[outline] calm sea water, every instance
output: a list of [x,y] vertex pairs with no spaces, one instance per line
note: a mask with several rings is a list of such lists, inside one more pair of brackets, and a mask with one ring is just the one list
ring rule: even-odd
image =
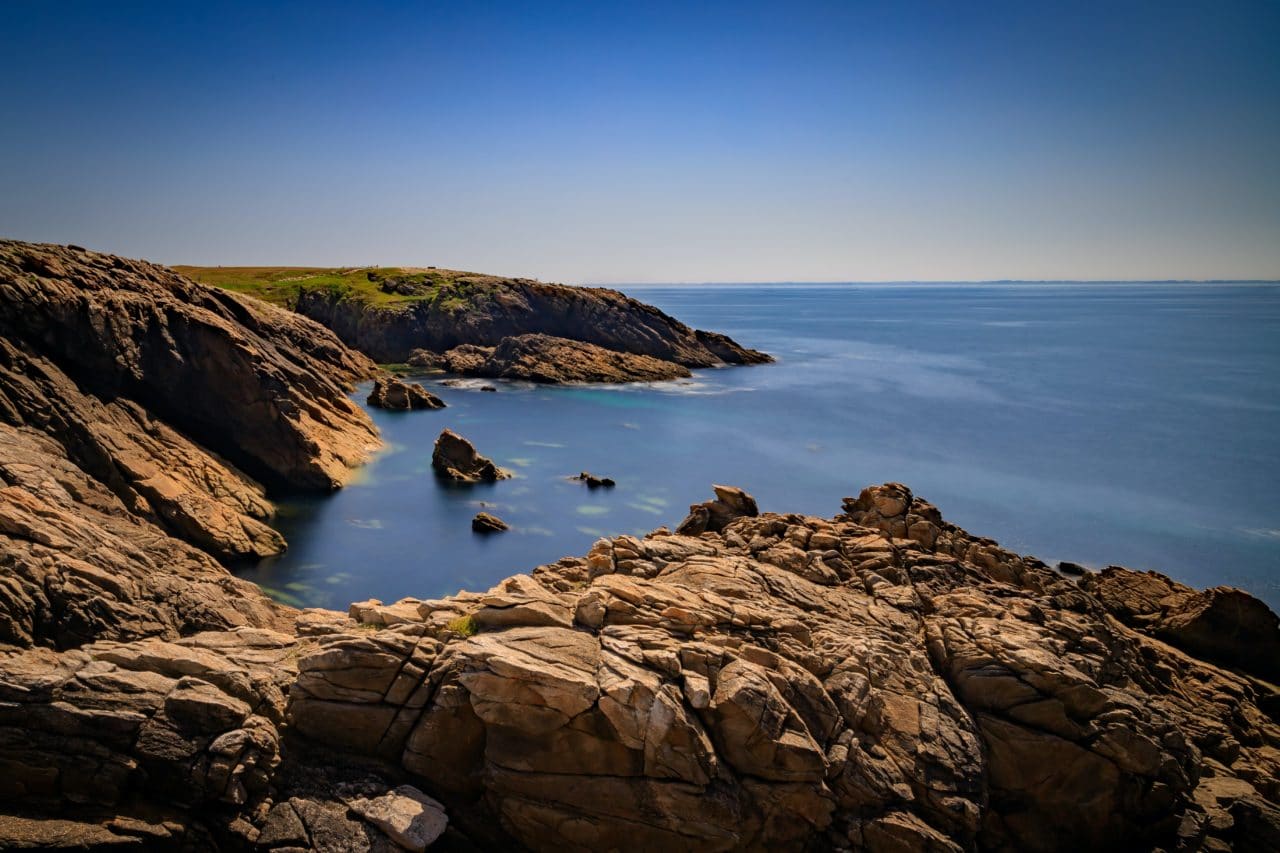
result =
[[[353,599],[439,596],[488,587],[502,578],[566,555],[584,554],[595,538],[678,524],[690,503],[707,499],[713,482],[742,486],[767,510],[833,516],[843,498],[874,482],[901,481],[938,505],[947,519],[1043,560],[1157,569],[1194,586],[1236,585],[1280,606],[1280,285],[1020,285],[625,288],[694,326],[720,330],[779,357],[775,366],[700,371],[692,381],[641,386],[549,388],[498,383],[499,394],[433,386],[450,407],[437,412],[372,413],[389,446],[351,486],[333,496],[285,503],[279,524],[292,546],[286,556],[243,573],[289,603],[343,608]],[[428,466],[433,440],[445,426],[462,433],[517,477],[491,486],[452,488],[435,481]],[[481,507],[507,520],[513,531],[486,538],[471,533],[468,521]],[[617,489],[592,491],[565,478],[583,469],[617,479]]]

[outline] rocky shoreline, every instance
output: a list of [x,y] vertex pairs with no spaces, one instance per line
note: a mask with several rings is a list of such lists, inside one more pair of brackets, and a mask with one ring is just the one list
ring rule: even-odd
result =
[[[258,278],[240,282],[233,269],[185,267],[190,275],[272,299],[332,330],[344,342],[381,363],[406,363],[421,367],[442,367],[461,376],[515,379],[545,383],[624,382],[656,381],[687,377],[691,368],[762,364],[774,360],[768,354],[744,347],[724,334],[693,329],[657,309],[614,290],[595,287],[577,287],[453,270],[341,270],[269,284]],[[262,276],[262,269],[251,269],[244,274]]]
[[[1236,589],[1193,590],[1160,575],[1114,568],[1073,578],[960,529],[900,483],[866,488],[830,518],[761,512],[747,493],[721,485],[677,529],[600,540],[588,552],[446,600],[354,603],[348,613],[283,607],[228,572],[224,563],[281,549],[266,489],[336,489],[379,442],[370,421],[345,395],[376,367],[319,325],[284,310],[197,285],[161,267],[84,250],[4,241],[0,255],[0,848],[347,851],[422,849],[646,850],[825,849],[908,851],[1108,849],[1269,850],[1280,848],[1280,621],[1264,604]],[[472,451],[441,454],[452,470],[484,464]]]

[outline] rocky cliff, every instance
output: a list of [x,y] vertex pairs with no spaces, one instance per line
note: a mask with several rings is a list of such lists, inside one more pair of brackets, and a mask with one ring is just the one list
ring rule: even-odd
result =
[[276,624],[280,611],[253,586],[237,581],[218,562],[278,554],[286,543],[269,525],[273,509],[260,482],[306,490],[335,488],[378,442],[364,412],[349,402],[342,386],[373,370],[370,362],[317,325],[279,309],[195,284],[158,266],[74,248],[0,241],[0,600],[0,642],[70,648],[95,639],[176,636],[203,629]]
[[464,345],[499,349],[496,358],[475,372],[458,360],[467,375],[506,376],[544,382],[587,381],[647,381],[688,375],[688,369],[730,364],[758,364],[773,360],[767,354],[745,348],[723,334],[692,329],[661,311],[612,289],[569,286],[450,270],[374,269],[287,272],[247,268],[238,274],[234,268],[182,268],[194,276],[286,305],[332,329],[345,343],[384,363],[406,363],[419,349],[440,354]]

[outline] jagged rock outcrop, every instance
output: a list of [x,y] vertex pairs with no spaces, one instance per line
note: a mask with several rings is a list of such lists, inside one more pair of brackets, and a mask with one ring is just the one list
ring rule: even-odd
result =
[[713,532],[722,531],[729,523],[738,518],[758,516],[759,512],[754,498],[740,488],[715,484],[712,489],[717,497],[713,500],[690,506],[690,512],[677,528],[676,532],[682,535],[697,535],[708,531]]
[[437,476],[452,482],[465,483],[493,482],[511,477],[510,473],[500,468],[491,460],[479,454],[471,442],[449,429],[444,429],[438,437],[434,446],[432,458],[432,465]]
[[1222,587],[1198,591],[1153,572],[1137,573],[1118,567],[1110,567],[1097,574],[1087,575],[1081,584],[1096,595],[1113,614],[1127,625],[1206,659],[1280,684],[1280,618],[1257,599],[1237,589]]
[[552,384],[577,383],[617,383],[667,380],[691,376],[689,369],[682,365],[649,356],[615,351],[593,344],[540,334],[527,334],[505,338],[495,347],[467,345],[453,349],[443,355],[444,365],[452,372],[471,376],[512,379]]
[[427,410],[444,408],[446,404],[417,383],[407,383],[392,377],[380,377],[375,380],[374,386],[366,401],[369,406],[391,410]]
[[508,580],[488,593],[354,608],[353,618],[377,632],[334,634],[303,659],[289,705],[292,723],[305,736],[383,758],[422,779],[464,821],[494,822],[532,849],[718,849],[815,847],[880,850],[1049,850],[1083,846],[1102,848],[1261,849],[1279,825],[1280,727],[1258,707],[1265,686],[1206,664],[1126,627],[1076,582],[942,521],[933,507],[895,484],[867,490],[836,519],[743,514],[715,533],[602,540],[585,559],[569,559]]
[[0,643],[70,649],[98,639],[166,638],[239,626],[278,627],[290,619],[253,585],[236,580],[217,562],[260,558],[282,552],[285,540],[269,526],[273,509],[255,476],[299,488],[333,488],[378,444],[367,416],[348,400],[343,386],[373,369],[368,359],[347,349],[330,332],[296,315],[189,282],[162,267],[75,248],[0,241],[0,578]]
[[721,364],[757,364],[773,360],[766,354],[743,347],[725,335],[691,329],[658,309],[606,288],[577,287],[451,271],[436,271],[430,283],[423,282],[421,299],[403,304],[381,305],[347,294],[315,289],[298,294],[295,310],[331,328],[344,342],[382,362],[404,362],[418,349],[444,353],[466,343],[493,348],[508,338],[537,334],[591,344],[616,352],[647,356],[688,368],[709,367]]
[[[362,602],[344,615],[311,610],[297,616],[294,634],[247,629],[201,634],[175,642],[96,643],[72,652],[33,651],[0,659],[0,732],[14,733],[0,755],[27,783],[0,788],[12,817],[2,832],[137,833],[161,849],[207,836],[226,849],[380,849],[403,828],[432,833],[444,823],[483,847],[577,850],[857,849],[891,851],[1111,849],[1266,850],[1280,828],[1280,725],[1259,707],[1269,686],[1208,664],[1123,624],[1100,598],[1071,579],[953,526],[901,485],[868,488],[836,518],[741,513],[717,531],[600,540],[589,553],[510,578],[491,590],[432,601]],[[94,776],[68,771],[90,757],[111,771]],[[177,768],[193,782],[166,786]]]
[[[106,401],[125,399],[257,477],[300,488],[334,488],[346,480],[352,467],[364,460],[378,439],[364,413],[346,398],[342,385],[372,373],[372,364],[321,329],[290,312],[192,282],[163,267],[80,249],[0,241],[0,336],[25,357],[54,364],[81,393]],[[32,417],[37,410],[10,402],[7,420]]]

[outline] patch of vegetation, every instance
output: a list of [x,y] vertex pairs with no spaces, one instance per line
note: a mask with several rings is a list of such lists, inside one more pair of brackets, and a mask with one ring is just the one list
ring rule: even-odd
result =
[[446,628],[464,638],[468,638],[475,635],[479,632],[479,626],[472,615],[467,615],[456,618],[447,624]]
[[358,300],[377,307],[395,307],[430,301],[443,310],[454,312],[464,309],[478,296],[488,297],[491,291],[488,285],[501,279],[456,270],[381,267],[319,268],[295,267],[213,267],[175,266],[177,272],[201,283],[252,296],[283,307],[293,307],[303,293],[322,292],[338,298]]

